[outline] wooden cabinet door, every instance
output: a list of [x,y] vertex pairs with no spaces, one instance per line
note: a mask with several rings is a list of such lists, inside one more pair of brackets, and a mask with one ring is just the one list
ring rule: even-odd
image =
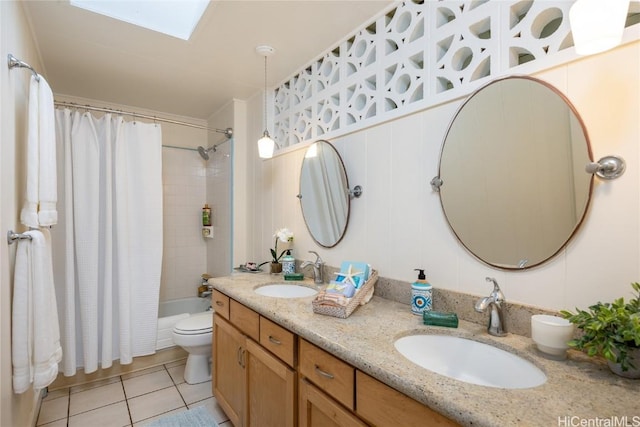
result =
[[296,419],[296,373],[284,363],[268,352],[259,345],[251,340],[247,340],[246,344],[248,353],[247,364],[247,401],[245,427],[294,427]]
[[436,427],[447,427],[458,426],[458,424],[420,403],[360,371],[356,371],[356,413],[368,422],[375,426],[392,426],[415,427],[431,426]]
[[361,421],[346,409],[330,398],[317,388],[303,378],[300,378],[299,385],[299,427],[363,427],[367,425]]
[[246,363],[245,336],[220,316],[214,316],[213,361],[213,394],[233,424],[238,427],[242,425],[246,398]]

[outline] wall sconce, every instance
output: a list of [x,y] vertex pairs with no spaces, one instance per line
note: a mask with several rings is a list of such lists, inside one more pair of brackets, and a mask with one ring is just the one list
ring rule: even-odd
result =
[[274,150],[277,145],[275,141],[271,138],[267,129],[267,57],[272,55],[276,50],[270,46],[263,45],[256,47],[256,52],[264,57],[264,127],[265,129],[262,137],[258,141],[258,145],[259,157],[265,159],[272,158]]
[[593,162],[586,165],[585,169],[587,173],[594,174],[603,179],[608,180],[616,179],[622,175],[626,169],[626,165],[623,159],[617,156],[606,156],[595,162]]
[[576,0],[569,11],[570,24],[576,53],[583,55],[590,55],[608,50],[620,44],[623,33],[630,0]]

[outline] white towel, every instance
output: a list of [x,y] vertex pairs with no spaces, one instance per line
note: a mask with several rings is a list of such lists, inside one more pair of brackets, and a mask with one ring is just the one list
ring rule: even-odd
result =
[[58,364],[61,360],[62,354],[60,343],[59,324],[53,279],[50,232],[46,229],[26,232],[33,239],[20,241],[16,257],[16,265],[14,283],[14,292],[12,344],[12,352],[14,373],[13,379],[15,393],[27,391],[32,381],[35,390],[45,388],[55,380],[58,372]]
[[21,222],[26,226],[35,228],[39,226],[38,215],[39,187],[39,135],[38,127],[39,123],[38,117],[39,111],[39,83],[33,75],[30,82],[28,113],[27,148],[27,166],[26,199],[20,217]]
[[22,223],[27,227],[49,226],[57,224],[57,213],[56,209],[57,193],[55,126],[54,105],[52,91],[45,79],[41,75],[38,82],[32,75],[30,84],[27,141],[27,174],[26,199],[20,217]]
[[31,245],[28,240],[19,240],[16,255],[14,278],[14,286],[12,310],[12,353],[13,375],[13,385],[15,393],[19,394],[28,390],[33,380],[32,366],[31,365],[33,344],[32,305],[32,268],[31,264],[32,260]]
[[40,226],[51,226],[57,224],[58,217],[56,208],[57,198],[57,177],[55,121],[54,106],[54,100],[52,90],[44,77],[40,76],[39,83],[39,103],[38,108],[39,118],[39,206],[38,217]]

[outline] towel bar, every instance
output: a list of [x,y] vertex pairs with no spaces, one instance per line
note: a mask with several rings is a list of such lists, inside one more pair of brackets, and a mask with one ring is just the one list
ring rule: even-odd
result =
[[15,241],[20,240],[32,240],[32,236],[26,234],[14,233],[12,229],[7,232],[7,241],[9,245],[13,244]]
[[16,67],[21,68],[25,68],[30,70],[37,81],[41,81],[39,75],[34,68],[25,62],[18,59],[14,56],[12,54],[8,54],[7,56],[8,64],[8,68],[11,69]]

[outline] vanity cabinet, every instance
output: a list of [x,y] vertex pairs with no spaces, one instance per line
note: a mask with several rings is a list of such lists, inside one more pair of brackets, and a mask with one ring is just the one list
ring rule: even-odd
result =
[[457,424],[429,408],[362,372],[323,349],[309,342],[222,293],[214,292],[214,300],[224,313],[214,316],[213,364],[213,393],[234,426],[298,427],[331,426],[349,427],[374,426],[453,426]]
[[[295,372],[286,362],[294,362],[294,335],[260,316],[252,310],[231,299],[229,299],[229,322],[222,316],[214,316],[213,367],[213,377],[212,386],[214,395],[234,426],[271,426],[294,427],[296,419],[296,379]],[[285,362],[266,350],[275,349],[281,354]],[[261,343],[261,325],[265,325],[264,338],[266,349]]]

